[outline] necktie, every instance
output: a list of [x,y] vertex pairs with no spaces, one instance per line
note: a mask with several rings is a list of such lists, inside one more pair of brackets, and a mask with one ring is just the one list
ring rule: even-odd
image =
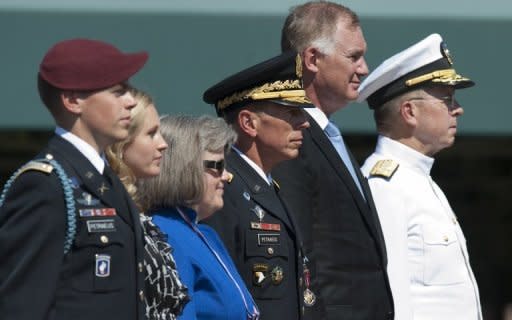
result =
[[351,161],[345,144],[341,135],[340,131],[336,125],[330,121],[329,121],[327,126],[324,130],[326,134],[347,168],[359,190],[364,199],[364,194],[358,178],[355,171],[354,167]]

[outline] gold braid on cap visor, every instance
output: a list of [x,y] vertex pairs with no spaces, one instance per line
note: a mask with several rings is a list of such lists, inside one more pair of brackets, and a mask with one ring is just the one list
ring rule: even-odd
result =
[[408,80],[404,83],[409,87],[426,81],[431,81],[435,83],[447,84],[450,85],[455,84],[462,81],[470,81],[470,79],[458,75],[454,69],[445,69],[436,71],[423,75]]
[[309,104],[310,100],[306,97],[305,92],[302,88],[301,81],[299,80],[287,80],[283,81],[276,81],[272,83],[267,83],[261,86],[235,93],[217,102],[217,108],[221,110],[235,103],[247,100],[257,100],[278,99],[291,102]]

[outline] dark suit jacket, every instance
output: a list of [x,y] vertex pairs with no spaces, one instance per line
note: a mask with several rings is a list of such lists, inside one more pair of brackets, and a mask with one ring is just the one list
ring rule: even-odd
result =
[[[14,181],[0,210],[0,317],[5,320],[62,319],[92,319],[96,320],[107,319],[144,319],[144,305],[140,298],[140,291],[143,287],[143,267],[137,263],[142,261],[142,239],[138,214],[125,190],[117,178],[110,184],[74,146],[60,137],[54,137],[36,159],[44,158],[46,154],[52,154],[54,158],[64,169],[71,183],[76,210],[77,232],[70,252],[64,256],[64,240],[67,227],[66,208],[62,186],[54,170],[51,174],[33,170],[23,173]],[[117,215],[87,217],[87,209],[114,208]],[[101,193],[101,185],[109,187]]]
[[[308,114],[308,120],[311,126],[304,131],[304,141],[298,158],[282,163],[271,174],[281,186],[281,194],[293,215],[297,218],[300,231],[303,236],[305,251],[311,262],[313,291],[319,295],[318,307],[322,315],[317,319],[393,319],[393,304],[386,271],[387,262],[384,241],[378,218],[367,182],[358,170],[359,179],[365,195],[366,202],[363,198],[346,167],[327,137],[315,121]],[[353,159],[356,168],[358,163]]]
[[[295,231],[294,222],[290,217],[278,196],[276,186],[270,186],[233,150],[227,157],[228,169],[234,176],[231,182],[225,185],[224,208],[204,221],[212,226],[219,234],[236,264],[238,270],[254,298],[261,312],[261,320],[299,319],[301,311],[301,297],[302,290],[299,285],[302,277],[302,266],[299,248],[298,236]],[[280,230],[265,230],[257,226],[252,226],[251,222],[256,223],[260,222],[270,224],[273,228],[277,226]],[[257,211],[265,213],[261,220],[257,215]],[[282,280],[278,271],[282,271]]]

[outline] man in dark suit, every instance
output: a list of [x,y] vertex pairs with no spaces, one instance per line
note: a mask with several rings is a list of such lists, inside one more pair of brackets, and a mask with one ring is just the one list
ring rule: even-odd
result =
[[18,170],[6,184],[6,192],[2,195],[0,211],[0,312],[2,319],[76,319],[144,319],[143,293],[142,242],[138,213],[121,183],[104,162],[103,153],[108,145],[127,138],[130,119],[130,109],[135,106],[135,101],[128,90],[127,80],[143,66],[148,58],[146,52],[126,54],[109,44],[90,39],[73,39],[57,43],[47,52],[40,65],[38,77],[39,92],[42,100],[54,118],[57,126],[54,137],[36,158]]
[[304,302],[304,292],[307,288],[304,277],[308,275],[307,259],[303,256],[300,237],[293,217],[280,200],[279,187],[269,174],[273,167],[282,161],[296,157],[302,142],[302,130],[309,126],[302,108],[309,105],[301,85],[300,61],[295,53],[289,52],[247,69],[218,83],[205,92],[204,99],[207,103],[215,104],[218,114],[223,116],[238,134],[238,139],[227,158],[227,169],[234,175],[225,187],[223,208],[206,221],[219,233],[230,253],[241,275],[260,309],[262,320],[300,319],[308,307]]
[[348,8],[331,2],[315,1],[294,8],[287,18],[282,31],[282,51],[293,49],[300,53],[303,59],[304,89],[316,108],[306,109],[310,126],[304,133],[304,141],[298,158],[281,164],[272,173],[281,186],[284,200],[298,220],[299,228],[303,236],[306,254],[310,259],[312,279],[312,290],[318,295],[317,308],[321,316],[317,319],[393,319],[393,304],[386,269],[386,251],[381,229],[367,181],[361,175],[358,164],[343,141],[338,128],[328,119],[336,112],[357,98],[359,85],[363,76],[367,75],[368,70],[364,57],[366,45],[357,15]]

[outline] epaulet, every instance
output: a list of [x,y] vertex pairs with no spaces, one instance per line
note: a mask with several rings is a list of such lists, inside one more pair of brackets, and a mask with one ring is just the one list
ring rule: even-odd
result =
[[394,174],[397,170],[399,166],[398,162],[397,162],[393,160],[388,159],[386,160],[381,160],[377,161],[373,167],[370,172],[370,177],[383,177],[389,180]]
[[53,166],[47,163],[43,162],[35,161],[34,160],[29,162],[22,167],[17,171],[16,176],[17,177],[25,172],[30,170],[34,170],[49,174],[54,170]]

